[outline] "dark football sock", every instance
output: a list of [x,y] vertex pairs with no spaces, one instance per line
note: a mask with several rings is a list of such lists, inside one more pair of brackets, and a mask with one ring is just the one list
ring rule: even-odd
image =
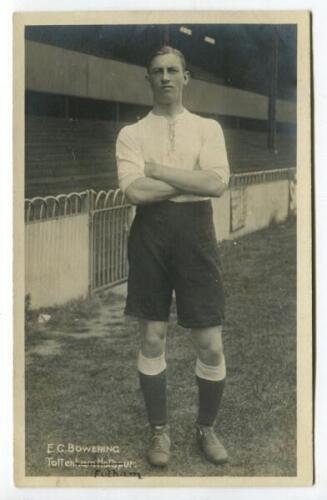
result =
[[196,378],[199,390],[199,412],[197,422],[202,425],[209,426],[213,425],[217,415],[221,400],[225,383],[225,379],[218,381],[212,381],[201,378],[197,376]]
[[167,408],[166,377],[166,370],[163,370],[162,372],[156,375],[146,375],[140,372],[139,373],[140,386],[143,394],[149,422],[153,426],[165,425],[167,422]]

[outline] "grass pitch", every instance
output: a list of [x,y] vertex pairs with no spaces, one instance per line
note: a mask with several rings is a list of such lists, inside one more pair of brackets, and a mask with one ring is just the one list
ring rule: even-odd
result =
[[[195,443],[193,428],[197,410],[197,390],[194,373],[195,356],[188,332],[177,326],[173,307],[167,345],[169,410],[172,442],[172,459],[165,470],[155,470],[148,465],[144,457],[148,434],[144,408],[136,374],[136,358],[138,350],[137,323],[123,318],[124,297],[113,291],[86,301],[74,301],[66,306],[42,311],[51,314],[51,321],[41,326],[37,321],[37,314],[29,312],[26,317],[26,475],[86,476],[95,474],[95,461],[100,460],[104,464],[112,464],[111,469],[146,476],[296,476],[296,227],[294,219],[269,228],[235,241],[224,242],[221,247],[227,303],[224,339],[228,378],[216,430],[230,453],[230,463],[218,467],[204,461]],[[109,447],[96,452],[91,446]]]

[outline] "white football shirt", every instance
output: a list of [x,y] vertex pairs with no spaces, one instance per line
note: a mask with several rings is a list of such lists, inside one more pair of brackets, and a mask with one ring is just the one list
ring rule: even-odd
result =
[[[146,161],[166,166],[188,170],[209,169],[214,171],[224,183],[228,184],[230,172],[222,127],[215,120],[204,118],[190,112],[184,108],[182,112],[173,118],[154,114],[152,110],[144,118],[132,125],[125,126],[118,135],[116,146],[116,154],[119,185],[123,193],[134,180],[144,176],[144,168]],[[202,200],[207,198],[196,195],[185,194],[172,197],[172,201],[181,202]]]

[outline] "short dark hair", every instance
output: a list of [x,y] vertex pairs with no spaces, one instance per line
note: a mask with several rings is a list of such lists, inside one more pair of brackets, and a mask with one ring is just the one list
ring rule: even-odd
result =
[[186,61],[184,55],[179,50],[167,45],[166,45],[159,48],[152,52],[148,60],[147,68],[148,72],[149,72],[151,65],[152,62],[155,57],[168,54],[173,54],[179,57],[180,60],[182,65],[183,71],[185,71],[187,66],[186,65]]

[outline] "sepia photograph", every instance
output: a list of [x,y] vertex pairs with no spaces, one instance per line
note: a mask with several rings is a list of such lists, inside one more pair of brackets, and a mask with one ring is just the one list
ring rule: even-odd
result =
[[241,13],[70,13],[16,14],[14,22],[15,117],[15,370],[15,481],[18,486],[131,486],[312,485],[312,362],[311,279],[310,18],[308,12],[248,12]]

